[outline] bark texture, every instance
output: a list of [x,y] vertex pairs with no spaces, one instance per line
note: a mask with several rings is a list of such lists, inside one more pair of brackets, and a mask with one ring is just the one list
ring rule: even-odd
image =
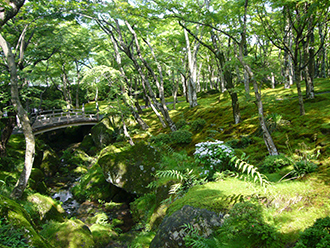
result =
[[10,48],[10,46],[4,38],[0,34],[0,44],[7,60],[7,64],[9,69],[11,86],[11,97],[12,103],[17,112],[18,117],[21,123],[26,142],[25,159],[24,167],[19,179],[15,186],[15,187],[10,196],[16,199],[21,198],[26,187],[30,176],[33,164],[35,153],[35,139],[30,122],[28,115],[21,103],[19,98],[18,85],[17,68],[15,62],[15,58]]

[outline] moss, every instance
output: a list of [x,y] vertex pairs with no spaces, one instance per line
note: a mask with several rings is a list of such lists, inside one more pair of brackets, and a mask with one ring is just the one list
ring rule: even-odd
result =
[[96,248],[103,248],[107,246],[112,240],[118,236],[118,234],[117,233],[113,231],[112,227],[108,225],[97,224],[93,224],[90,228],[90,230],[92,233],[93,238],[94,242]]
[[73,187],[72,192],[78,201],[82,202],[88,199],[92,201],[103,200],[107,200],[112,198],[117,193],[115,189],[107,182],[103,174],[101,167],[96,164],[89,168],[88,170],[81,178],[79,183]]
[[90,230],[82,221],[70,219],[60,223],[52,221],[46,225],[45,224],[41,233],[54,247],[65,247],[69,248],[88,247],[94,247],[94,242],[92,234]]
[[98,163],[102,169],[107,181],[133,194],[143,194],[149,192],[149,189],[145,187],[154,179],[153,173],[157,168],[157,164],[160,159],[160,154],[153,148],[143,143],[137,143],[135,146],[129,147],[120,151],[110,148],[107,152],[103,152],[98,161]]
[[16,228],[23,230],[23,234],[26,239],[30,245],[35,247],[46,248],[51,247],[46,240],[45,240],[37,233],[35,224],[31,222],[31,216],[27,213],[25,209],[16,202],[4,196],[0,195],[0,215],[4,217]]
[[63,216],[65,212],[63,208],[50,197],[42,195],[38,193],[37,193],[30,195],[27,197],[27,201],[33,204],[37,210],[39,217],[39,219],[41,223],[45,223],[51,220],[60,221],[58,222],[64,221],[64,220]]
[[43,158],[41,163],[40,168],[47,177],[50,177],[55,175],[58,170],[58,165],[60,162],[60,161],[55,151],[50,148],[43,152]]

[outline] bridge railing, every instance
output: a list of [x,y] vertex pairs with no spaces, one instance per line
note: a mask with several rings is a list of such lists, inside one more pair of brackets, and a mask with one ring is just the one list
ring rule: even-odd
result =
[[34,124],[41,123],[44,125],[50,123],[48,124],[55,122],[63,122],[72,120],[83,119],[91,119],[95,120],[95,119],[99,120],[99,113],[96,111],[86,111],[83,109],[77,109],[69,110],[65,111],[61,109],[52,109],[54,110],[49,110],[40,112],[33,114],[31,114],[30,119],[32,123],[32,125]]

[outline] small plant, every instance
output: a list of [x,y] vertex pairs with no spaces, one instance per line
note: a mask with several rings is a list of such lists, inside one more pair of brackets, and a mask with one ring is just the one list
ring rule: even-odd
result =
[[191,127],[192,131],[197,132],[203,129],[206,124],[206,121],[204,119],[200,118],[199,118],[195,120],[191,123]]
[[281,154],[280,155],[268,156],[266,157],[264,161],[260,167],[260,170],[264,172],[271,173],[277,172],[282,168],[291,164],[291,162],[285,155]]
[[[200,185],[205,183],[206,182],[204,178],[200,178],[196,176],[193,172],[193,170],[186,169],[185,171],[175,170],[171,170],[157,171],[156,176],[157,178],[162,179],[168,179],[162,182],[167,182],[172,181],[176,182],[170,187],[169,194],[173,194],[179,197],[182,197],[189,189],[190,188],[196,185]],[[157,180],[156,183],[152,183],[147,187],[153,187],[157,185]]]
[[229,217],[225,218],[224,224],[220,229],[220,236],[222,237],[221,241],[233,241],[237,240],[240,241],[245,240],[245,247],[280,247],[276,246],[277,234],[276,228],[266,223],[263,218],[262,209],[261,205],[257,204],[248,201],[246,202],[236,203],[233,207],[228,213]]
[[185,244],[187,247],[196,248],[206,248],[221,247],[221,243],[218,239],[214,237],[206,238],[202,235],[201,236],[199,232],[193,225],[189,224],[184,224],[185,229],[184,230],[187,234],[184,238]]
[[191,143],[192,139],[192,133],[186,130],[178,130],[174,132],[172,132],[170,136],[173,144],[187,144]]
[[327,217],[323,218],[317,219],[313,226],[310,227],[306,229],[305,230],[301,235],[295,247],[298,248],[323,248],[330,247],[330,217]]
[[[243,159],[241,159],[235,156],[232,158],[230,162],[238,169],[239,173],[237,173],[236,177],[245,178],[245,179],[249,179],[251,176],[254,182],[259,181],[261,186],[267,186],[269,183],[265,175],[264,175],[259,172],[257,167],[248,163],[243,160],[245,156],[243,153]],[[246,176],[243,174],[240,173],[245,173],[248,175]]]
[[266,118],[266,123],[269,131],[272,132],[276,131],[277,130],[280,123],[282,119],[282,115],[280,114],[274,113],[269,114]]
[[301,177],[305,176],[305,175],[313,172],[316,171],[317,167],[317,165],[310,161],[304,160],[300,160],[302,161],[298,161],[293,165],[294,169],[292,174],[297,177]]
[[0,218],[0,246],[11,247],[32,247],[27,244],[27,243],[23,235],[25,231],[17,229],[16,229],[4,218]]
[[150,139],[151,144],[152,143],[159,144],[169,144],[171,141],[171,137],[167,134],[161,133],[156,136],[152,136]]

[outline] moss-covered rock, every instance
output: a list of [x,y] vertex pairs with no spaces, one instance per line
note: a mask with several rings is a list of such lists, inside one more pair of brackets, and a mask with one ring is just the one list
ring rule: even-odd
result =
[[113,149],[108,149],[108,152],[104,152],[102,156],[100,156],[98,163],[102,169],[107,181],[125,190],[130,193],[137,194],[144,194],[150,191],[146,186],[155,179],[153,175],[157,168],[157,165],[160,159],[160,154],[152,147],[143,143],[137,143],[136,145],[120,151]]
[[93,140],[92,135],[86,135],[81,143],[80,142],[79,148],[85,152],[90,155],[95,155],[95,144]]
[[118,134],[112,124],[109,118],[105,117],[96,125],[92,128],[91,133],[92,138],[95,145],[100,149],[101,149],[110,144],[116,141]]
[[81,177],[80,182],[73,187],[72,192],[77,200],[80,202],[87,200],[94,201],[102,200],[107,201],[114,200],[119,201],[123,201],[121,195],[123,190],[107,182],[102,170],[99,165],[95,164]]
[[40,169],[36,168],[32,168],[31,174],[29,180],[29,184],[30,188],[42,194],[46,194],[48,190],[46,185],[44,181],[45,177],[44,178],[44,174]]
[[59,165],[60,161],[55,151],[50,148],[43,152],[43,158],[39,168],[42,170],[45,175],[45,176],[50,177],[54,176],[58,170]]
[[15,228],[22,231],[23,237],[27,240],[28,244],[34,247],[47,248],[53,247],[42,237],[38,234],[35,228],[35,224],[31,222],[31,217],[27,212],[21,205],[14,201],[0,194],[0,215],[8,221]]
[[94,242],[92,234],[90,230],[82,221],[70,219],[60,223],[52,221],[45,225],[41,233],[54,247],[80,248],[81,247],[94,247]]
[[37,210],[39,219],[41,223],[44,223],[51,220],[60,221],[58,222],[64,221],[63,214],[64,216],[65,212],[63,208],[58,204],[50,197],[42,195],[38,193],[33,194],[27,197],[28,202],[32,203],[34,205]]

